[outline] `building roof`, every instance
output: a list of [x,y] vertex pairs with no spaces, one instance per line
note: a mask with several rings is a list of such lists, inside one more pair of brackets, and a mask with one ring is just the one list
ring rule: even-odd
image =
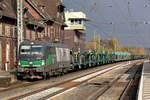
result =
[[83,31],[87,29],[86,28],[83,22],[84,21],[89,21],[89,19],[87,19],[85,14],[82,12],[67,12],[69,11],[65,12],[65,22],[66,20],[65,24],[66,23],[68,27],[65,28],[65,30],[79,30]]
[[65,7],[63,3],[59,0],[32,0],[32,2],[41,13],[45,16],[47,20],[51,20],[55,22],[55,23],[64,24],[64,20],[60,19],[62,18],[56,17],[58,16],[57,11],[58,13],[57,8],[58,5],[63,5],[61,6]]
[[[17,18],[17,0],[2,0],[0,3],[0,14],[3,16],[14,19],[15,21]],[[25,13],[24,18],[24,19],[28,24],[31,23],[29,24],[34,24],[39,26],[43,26],[41,22],[38,20],[41,20],[42,19],[40,15],[37,14],[35,10],[32,9],[30,5],[26,2],[24,2],[24,9],[25,7],[29,10]]]
[[66,13],[65,11],[65,15],[66,19],[81,19],[85,21],[89,21],[89,19],[87,19],[85,14],[82,12],[71,12],[67,11]]
[[[64,25],[64,18],[61,18],[61,16],[57,17],[58,16],[57,11],[57,6],[60,5],[64,7],[65,7],[63,3],[59,0],[24,0],[24,8],[27,8],[28,9],[25,15],[24,16],[25,20],[29,22],[27,23],[33,23],[42,24],[41,21],[49,21],[49,20],[59,24]],[[17,0],[1,0],[0,3],[0,15],[8,17],[15,19],[17,18]]]
[[[12,18],[16,18],[16,15],[15,6],[16,5],[12,6],[14,3],[15,5],[15,0],[1,0],[0,3],[0,13],[2,16],[6,16]],[[8,12],[9,12],[9,13],[8,14]]]

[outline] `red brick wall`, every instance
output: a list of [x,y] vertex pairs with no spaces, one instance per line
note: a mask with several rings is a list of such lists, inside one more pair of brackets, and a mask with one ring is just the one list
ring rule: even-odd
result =
[[[29,40],[38,40],[37,38],[38,38],[40,34],[42,39],[38,39],[41,40],[45,40],[54,42],[56,38],[59,39],[60,42],[64,42],[64,31],[61,27],[61,25],[64,21],[64,12],[60,13],[58,17],[57,4],[61,1],[59,0],[45,0],[43,1],[39,0],[37,1],[44,2],[44,1],[48,3],[45,4],[46,8],[45,10],[51,17],[56,19],[57,23],[55,23],[51,25],[45,25],[45,29],[41,32],[40,33],[36,31],[33,29],[28,29],[26,25],[24,25],[24,39]],[[10,56],[9,63],[9,69],[14,68],[15,58],[16,60],[16,54],[13,52],[15,51],[17,47],[16,46],[16,36],[14,35],[14,31],[13,29],[16,24],[17,23],[15,19],[11,19],[7,17],[4,19],[0,20],[1,23],[2,21],[2,30],[0,30],[0,32],[3,34],[0,37],[1,44],[2,48],[2,54],[0,55],[2,58],[2,67],[3,71],[5,69],[6,57],[6,47],[7,41],[9,44],[10,51],[9,54],[9,58]],[[30,5],[25,2],[25,6],[29,9],[29,11],[35,18],[36,19],[40,19],[40,17],[38,13],[36,12],[35,11]],[[6,29],[6,23],[8,28],[10,26],[9,34],[11,35],[5,34],[6,32],[5,27]],[[11,11],[11,13],[15,13],[13,11],[8,8],[9,11]],[[74,46],[71,41],[70,43],[74,48]],[[36,1],[38,0],[34,0],[32,1]],[[47,35],[44,34],[46,33]],[[73,40],[73,37],[72,38]]]
[[75,46],[74,41],[74,36],[75,32],[72,30],[65,30],[64,33],[64,44],[65,44],[71,49]]
[[2,48],[2,56],[1,54],[2,58],[2,69],[4,70],[5,69],[6,57],[6,38],[1,38]]
[[10,68],[12,69],[14,66],[15,61],[14,60],[14,48],[15,44],[14,46],[14,40],[10,40]]
[[[0,56],[2,56],[2,68],[3,70],[5,69],[6,57],[6,47],[7,41],[10,45],[9,46],[10,50],[9,54],[10,58],[8,64],[9,62],[9,69],[10,69],[14,68],[14,64],[16,61],[15,62],[16,57],[15,59],[16,55],[14,53],[15,48],[13,47],[17,46],[15,44],[15,40],[16,42],[14,35],[15,34],[13,29],[15,25],[11,24],[12,23],[2,22],[2,35],[3,35],[0,39],[0,40],[2,44],[2,55],[1,54]],[[46,26],[45,28],[45,32],[48,34],[41,40],[45,40],[49,41],[49,40],[53,42],[55,39],[56,38],[60,39],[60,43],[61,42],[63,41],[63,37],[62,39],[64,31],[61,29],[61,25],[57,24],[53,24],[52,26]],[[28,37],[29,39],[27,40],[36,40],[36,39],[38,36],[37,32],[38,33],[38,32],[33,30],[29,30],[25,25],[24,28],[24,39],[27,39],[27,29],[28,31]],[[7,34],[5,34],[5,30],[6,32],[5,27],[7,23],[7,26],[10,26],[10,36],[7,36]],[[40,35],[44,34],[45,35],[44,31],[38,34],[42,34]],[[73,45],[72,42],[68,42],[72,44],[70,45]],[[72,38],[73,40],[73,37]]]
[[[62,37],[64,32],[65,31],[61,29],[61,25],[57,24],[52,24],[54,25],[46,25],[45,28],[44,33],[43,31],[44,37],[43,41],[44,40],[54,42],[55,42],[55,39],[58,39],[61,44],[63,41],[63,37]],[[41,32],[41,34],[42,34],[42,33]]]
[[[2,65],[1,64],[0,66],[3,66],[0,68],[4,70],[5,70],[5,64],[8,63],[8,67],[10,67],[7,69],[12,69],[14,66],[15,59],[13,58],[15,57],[14,54],[15,39],[14,34],[15,36],[14,31],[14,26],[11,22],[4,21],[0,22],[1,24],[2,22],[2,30],[1,31],[2,35],[0,37],[1,44],[0,44],[2,48],[1,49],[2,51],[0,52],[2,52],[0,56],[2,57]],[[10,48],[8,52],[9,53],[8,56],[9,54],[8,62],[6,62],[6,53],[7,51],[6,46],[7,42],[9,47]],[[8,34],[4,33],[6,32],[10,33]],[[7,28],[9,29],[6,29]]]
[[80,45],[81,50],[84,50],[85,48],[86,38],[86,34],[84,33],[82,33],[80,39],[81,37],[81,47]]
[[[0,30],[0,31],[2,34],[1,33],[0,38],[1,44],[0,44],[2,48],[1,47],[2,51],[2,54],[0,55],[2,58],[2,65],[0,65],[1,66],[0,69],[5,70],[5,64],[8,63],[8,69],[13,69],[15,67],[16,53],[15,54],[17,46],[16,48],[15,45],[16,47],[15,43],[16,45],[16,40],[15,36],[16,38],[14,31],[15,33],[14,29],[15,25],[14,26],[15,22],[14,24],[11,23],[14,23],[9,20],[2,20],[4,21],[0,21],[1,24],[2,22],[2,30]],[[37,37],[37,32],[33,31],[35,30],[30,30],[25,26],[24,27],[24,39],[28,38],[27,37],[26,32],[26,30],[29,30],[29,32],[28,33],[30,38],[28,39],[31,40],[35,40]],[[10,49],[8,52],[9,54],[9,59],[8,57],[9,62],[6,62],[6,52],[7,52],[6,48],[7,42]],[[7,31],[10,35],[6,34]],[[6,31],[6,25],[8,29]],[[35,37],[32,37],[33,36]]]
[[[14,56],[15,58],[14,51],[15,41],[14,40],[10,38],[3,37],[1,38],[0,38],[2,50],[2,55],[1,54],[0,56],[2,56],[2,65],[2,69],[5,70],[5,64],[8,63],[8,68],[10,69],[14,68],[14,63],[16,62]],[[8,54],[9,52],[9,62],[6,62],[6,55],[7,49],[6,51],[6,46],[7,42],[9,45],[9,49],[10,47]]]
[[85,49],[86,35],[85,33],[80,32],[79,36],[76,35],[76,31],[72,30],[65,30],[64,33],[64,44],[66,44],[70,49],[75,48],[81,48],[81,50],[84,50]]

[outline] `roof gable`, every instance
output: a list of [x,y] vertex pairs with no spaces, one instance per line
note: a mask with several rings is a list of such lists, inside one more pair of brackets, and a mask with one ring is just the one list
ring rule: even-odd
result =
[[28,8],[28,10],[31,14],[33,16],[37,19],[40,19],[44,17],[40,14],[39,13],[41,12],[37,11],[37,10],[34,6],[30,1],[31,0],[24,0],[24,6]]
[[[1,10],[0,8],[0,14],[4,16],[13,17],[11,18],[16,18],[15,10],[14,9],[12,5],[12,1],[10,0],[4,0],[0,2],[0,6]],[[8,14],[8,12],[9,12],[9,13]]]
[[37,19],[40,19],[41,18],[39,14],[26,2],[24,2],[24,4],[28,9],[28,10],[31,14],[32,15]]

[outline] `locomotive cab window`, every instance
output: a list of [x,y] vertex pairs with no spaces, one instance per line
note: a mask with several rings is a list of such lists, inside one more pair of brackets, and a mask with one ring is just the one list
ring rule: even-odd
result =
[[20,54],[23,55],[42,55],[42,46],[38,45],[30,46],[32,45],[25,45],[21,46],[20,50]]
[[56,54],[55,47],[50,47],[50,53],[52,54]]
[[42,55],[42,46],[32,46],[31,53],[31,54],[36,55]]
[[31,46],[25,45],[27,46],[21,46],[21,49],[20,54],[30,54]]

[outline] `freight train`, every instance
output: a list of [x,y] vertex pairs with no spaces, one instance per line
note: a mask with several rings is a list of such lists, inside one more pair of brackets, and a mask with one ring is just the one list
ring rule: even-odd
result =
[[65,73],[69,71],[74,71],[79,69],[91,67],[96,66],[103,64],[113,63],[116,62],[121,61],[138,59],[142,59],[146,58],[146,55],[137,55],[129,53],[114,52],[99,50],[85,50],[81,51],[79,48],[78,50],[74,49],[71,50],[64,45],[63,44],[46,42],[47,41],[25,41],[20,44],[19,53],[18,63],[17,70],[17,77],[18,79],[29,78],[36,78],[40,77],[44,79],[47,79],[50,75],[61,74]]

